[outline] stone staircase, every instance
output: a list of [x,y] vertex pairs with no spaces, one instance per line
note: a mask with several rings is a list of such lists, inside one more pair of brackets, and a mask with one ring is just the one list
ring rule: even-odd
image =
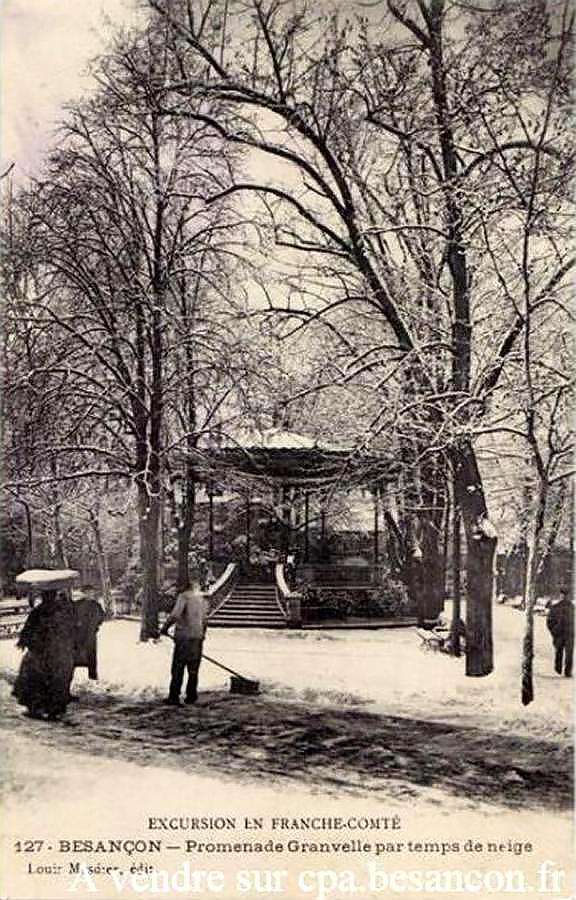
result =
[[275,628],[286,627],[286,619],[279,606],[276,599],[276,589],[273,584],[253,583],[237,583],[222,605],[213,613],[209,616],[208,623],[209,627],[252,627]]

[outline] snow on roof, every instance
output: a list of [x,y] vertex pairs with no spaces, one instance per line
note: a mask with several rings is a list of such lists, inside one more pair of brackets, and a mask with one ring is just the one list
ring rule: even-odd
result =
[[246,449],[255,449],[272,450],[276,449],[291,450],[329,450],[344,449],[331,445],[320,445],[316,439],[310,436],[276,427],[271,427],[263,430],[247,430],[239,432],[235,437],[237,444]]

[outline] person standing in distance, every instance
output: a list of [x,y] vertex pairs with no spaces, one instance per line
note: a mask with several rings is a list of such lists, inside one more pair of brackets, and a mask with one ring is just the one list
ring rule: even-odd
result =
[[568,591],[562,590],[560,601],[551,606],[547,615],[547,626],[552,638],[555,654],[555,671],[560,675],[571,677],[572,675],[574,644],[574,606]]
[[181,705],[180,697],[185,669],[188,673],[188,678],[185,696],[185,704],[192,704],[196,702],[198,677],[207,622],[208,610],[208,601],[202,591],[198,572],[193,572],[190,577],[190,581],[178,595],[174,608],[168,616],[161,630],[161,635],[167,635],[171,626],[175,624],[174,643],[169,694],[164,703],[177,706]]

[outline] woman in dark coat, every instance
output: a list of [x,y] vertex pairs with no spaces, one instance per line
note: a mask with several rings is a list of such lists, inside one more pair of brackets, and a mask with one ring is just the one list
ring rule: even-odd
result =
[[14,694],[20,704],[28,708],[30,717],[56,719],[65,713],[70,697],[70,686],[74,672],[76,641],[76,617],[72,600],[55,590],[43,590],[41,603],[31,611],[18,640],[18,646],[26,650],[14,688]]
[[76,646],[75,667],[88,667],[88,675],[91,680],[97,680],[98,676],[97,669],[97,632],[105,617],[104,611],[98,602],[90,596],[85,596],[75,602],[74,607],[76,618]]

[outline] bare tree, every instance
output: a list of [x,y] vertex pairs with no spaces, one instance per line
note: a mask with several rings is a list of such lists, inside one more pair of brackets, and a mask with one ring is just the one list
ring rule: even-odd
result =
[[180,315],[179,303],[194,279],[205,279],[204,291],[222,292],[222,280],[214,273],[223,272],[227,225],[223,212],[216,217],[202,202],[227,164],[215,138],[202,124],[167,121],[158,108],[151,86],[169,77],[169,58],[158,38],[147,33],[123,38],[110,55],[97,61],[93,73],[101,88],[94,98],[72,108],[63,127],[61,144],[51,155],[46,174],[20,201],[28,213],[21,246],[35,274],[35,287],[20,298],[19,321],[28,323],[30,334],[44,333],[51,349],[47,358],[34,359],[13,389],[21,394],[27,383],[37,385],[34,413],[41,418],[40,405],[50,403],[60,411],[47,440],[34,428],[29,439],[36,471],[30,471],[26,486],[59,485],[83,478],[130,479],[137,488],[143,592],[142,640],[158,634],[158,543],[163,473],[168,447],[164,444],[167,412],[187,389],[172,361],[182,344],[189,346],[200,338]]
[[[205,66],[201,78],[181,65],[181,77],[163,88],[163,112],[204,123],[233,145],[250,150],[254,163],[248,177],[239,177],[212,196],[212,202],[237,195],[260,198],[273,221],[276,247],[301,256],[316,269],[316,288],[293,290],[289,304],[272,304],[304,322],[326,319],[345,303],[368,314],[383,337],[362,364],[384,367],[383,381],[400,380],[402,403],[396,415],[406,466],[419,475],[420,492],[409,498],[409,505],[436,509],[446,483],[441,460],[450,460],[467,542],[467,674],[486,675],[493,667],[491,605],[496,532],[490,522],[473,437],[475,420],[486,412],[506,366],[524,331],[525,317],[502,276],[503,258],[496,245],[503,225],[516,234],[515,211],[523,208],[526,179],[536,153],[548,171],[537,187],[535,203],[541,217],[565,176],[568,157],[566,111],[568,6],[558,35],[549,33],[543,4],[536,0],[520,13],[514,5],[498,3],[488,12],[473,5],[450,6],[443,0],[388,1],[386,21],[341,22],[337,16],[315,18],[305,4],[257,0],[250,3],[209,1],[201,5],[149,0],[150,5]],[[574,262],[560,251],[544,285],[547,299],[561,283]],[[198,112],[193,105],[206,97],[221,104],[217,114]],[[275,178],[259,178],[258,159],[273,161]],[[501,47],[517,42],[516,54],[503,55]],[[540,115],[543,102],[549,111],[544,130]],[[314,307],[296,301],[315,295]],[[533,25],[546,26],[535,40]],[[427,538],[428,551],[437,539]]]

